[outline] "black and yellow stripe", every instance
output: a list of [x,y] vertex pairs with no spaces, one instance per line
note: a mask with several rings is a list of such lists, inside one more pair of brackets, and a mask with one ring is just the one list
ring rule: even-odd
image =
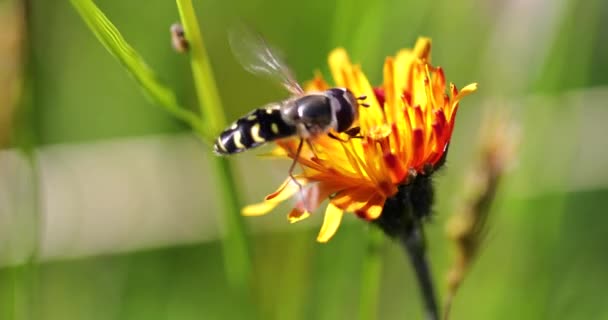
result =
[[285,123],[282,117],[279,105],[256,109],[236,121],[228,128],[221,133],[214,146],[214,151],[218,154],[224,155],[236,153],[255,147],[267,142],[282,138],[288,137],[296,134],[296,128]]

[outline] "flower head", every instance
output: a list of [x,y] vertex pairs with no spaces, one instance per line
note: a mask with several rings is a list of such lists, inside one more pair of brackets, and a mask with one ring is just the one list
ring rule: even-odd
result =
[[[386,58],[383,71],[384,79],[383,84],[377,87],[372,86],[358,65],[353,65],[344,49],[336,49],[329,54],[329,65],[336,87],[348,88],[356,96],[368,96],[365,102],[369,107],[360,106],[358,120],[354,125],[360,128],[359,137],[351,138],[345,135],[340,140],[324,135],[315,138],[297,155],[298,139],[278,140],[274,155],[296,159],[302,170],[295,176],[297,183],[290,177],[273,193],[267,196],[262,203],[248,206],[243,209],[243,214],[252,216],[265,214],[290,197],[298,195],[299,199],[288,216],[289,222],[297,222],[309,216],[325,199],[329,199],[322,227],[317,239],[320,243],[328,241],[338,229],[344,212],[351,212],[366,220],[375,220],[381,215],[386,200],[396,194],[400,185],[408,184],[410,178],[431,168],[437,168],[442,164],[452,133],[459,100],[476,89],[476,84],[471,84],[459,91],[452,83],[446,91],[446,82],[443,70],[430,64],[430,38],[419,38],[413,50],[403,49],[395,56]],[[331,88],[318,73],[307,85],[307,91],[322,91]],[[298,184],[303,186],[302,193]]]

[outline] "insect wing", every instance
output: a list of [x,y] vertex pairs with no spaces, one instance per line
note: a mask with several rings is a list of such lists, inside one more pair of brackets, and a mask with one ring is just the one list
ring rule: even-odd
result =
[[302,95],[304,92],[296,80],[292,72],[283,61],[275,50],[273,50],[262,36],[245,28],[240,28],[230,32],[229,37],[230,45],[234,55],[246,70],[256,75],[260,75],[268,78],[280,84],[290,92],[295,95]]

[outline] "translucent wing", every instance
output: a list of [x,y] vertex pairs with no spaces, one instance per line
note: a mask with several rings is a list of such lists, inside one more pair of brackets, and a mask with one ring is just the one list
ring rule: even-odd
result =
[[290,92],[295,95],[302,95],[304,92],[296,80],[292,72],[282,60],[277,52],[271,48],[262,36],[245,28],[239,28],[230,32],[229,37],[229,41],[234,55],[246,70],[256,75],[264,76],[280,84]]

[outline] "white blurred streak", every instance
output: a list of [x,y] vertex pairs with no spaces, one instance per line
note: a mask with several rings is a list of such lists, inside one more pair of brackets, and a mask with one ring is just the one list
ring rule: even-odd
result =
[[27,261],[33,254],[37,243],[38,225],[37,202],[38,204],[37,192],[34,181],[35,176],[25,156],[21,153],[9,151],[0,151],[0,264],[12,264]]
[[492,70],[484,72],[489,78],[480,81],[484,86],[493,85],[495,89],[510,91],[515,90],[519,92],[526,89],[544,67],[544,62],[549,52],[553,48],[552,44],[557,37],[560,30],[559,26],[565,17],[567,0],[512,0],[510,1],[502,1],[500,6],[501,10],[489,42],[482,65],[485,70]]
[[608,87],[599,88],[576,91],[569,95],[569,99],[571,100],[578,110],[578,119],[570,119],[577,128],[578,133],[574,161],[574,165],[571,169],[570,174],[572,178],[571,187],[574,190],[581,190],[605,188],[608,187],[608,144],[607,140],[608,136],[608,109],[606,101],[608,101]]
[[[220,219],[223,212],[219,205],[207,159],[207,147],[188,134],[127,139],[81,144],[47,146],[38,150],[39,186],[29,163],[16,151],[0,151],[0,265],[22,263],[30,259],[49,260],[128,252],[153,248],[217,240],[221,236]],[[532,117],[535,121],[523,124],[521,145],[530,153],[521,157],[519,166],[529,170],[513,177],[512,195],[526,197],[554,191],[576,191],[608,187],[608,151],[605,140],[608,93],[608,87],[568,92],[558,96],[537,96],[504,103],[516,111],[535,108],[541,117]],[[265,195],[273,191],[286,176],[289,161],[278,162],[256,157],[256,151],[236,156],[240,190],[246,203],[261,201]],[[245,219],[255,231],[278,230],[294,230],[284,217],[288,204],[266,217]],[[313,221],[299,222],[297,226],[317,229],[321,215],[317,214]],[[552,117],[544,120],[544,113]]]
[[522,124],[521,154],[512,177],[509,178],[510,184],[509,192],[511,196],[526,198],[551,193],[577,192],[596,189],[608,188],[608,150],[606,140],[606,119],[608,119],[608,109],[605,102],[608,98],[608,87],[570,91],[556,96],[532,96],[517,101],[512,100],[504,104],[515,113],[526,113],[528,119]]
[[[24,263],[30,259],[43,261],[128,252],[163,247],[218,240],[221,236],[221,216],[224,212],[217,200],[218,196],[208,162],[207,147],[190,135],[174,135],[126,139],[82,144],[68,144],[43,147],[36,153],[39,169],[39,186],[35,182],[34,175],[28,162],[16,151],[0,151],[0,265]],[[286,176],[289,161],[277,162],[259,158],[254,152],[236,156],[240,191],[246,194],[245,201],[261,201],[265,195],[273,191]],[[292,228],[284,217],[273,215],[267,218],[248,219],[257,231]],[[307,224],[298,224],[304,227],[315,227],[319,224],[312,221]]]
[[78,145],[59,145],[42,148],[37,154],[40,174],[40,214],[35,211],[35,186],[32,172],[26,161],[15,152],[5,151],[0,158],[0,264],[12,264],[25,261],[32,256],[44,260],[123,252],[163,246],[204,241],[219,238],[218,211],[215,192],[209,179],[208,165],[200,143],[188,136],[172,136],[134,139]]
[[81,145],[68,145],[48,147],[40,151],[41,187],[43,196],[44,228],[41,237],[41,248],[40,257],[44,259],[119,252],[184,243],[189,243],[218,238],[217,215],[218,209],[209,175],[206,157],[201,151],[204,147],[193,138],[175,136],[147,138]]

